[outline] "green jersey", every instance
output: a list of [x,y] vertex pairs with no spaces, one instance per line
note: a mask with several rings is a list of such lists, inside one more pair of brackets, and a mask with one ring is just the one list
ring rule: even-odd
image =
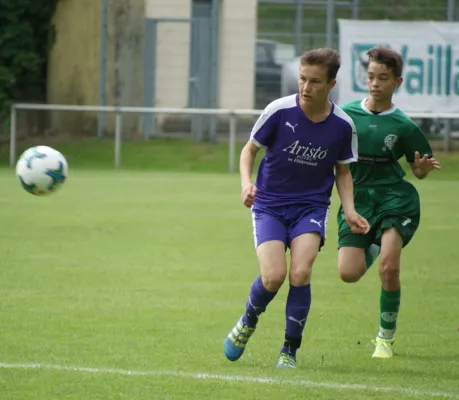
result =
[[416,150],[420,153],[421,157],[425,154],[432,156],[432,149],[427,139],[415,122],[394,106],[389,110],[379,113],[373,113],[365,107],[365,100],[359,100],[345,104],[342,108],[352,119],[356,127],[358,138],[358,162],[349,164],[355,186],[391,185],[402,181],[405,174],[398,160],[404,156],[408,162],[413,162]]

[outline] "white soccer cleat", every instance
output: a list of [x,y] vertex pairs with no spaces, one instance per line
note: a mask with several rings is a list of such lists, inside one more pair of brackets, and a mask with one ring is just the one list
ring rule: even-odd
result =
[[375,341],[373,343],[376,345],[375,350],[372,356],[372,358],[383,358],[385,359],[393,357],[394,353],[394,339],[384,339],[377,337]]

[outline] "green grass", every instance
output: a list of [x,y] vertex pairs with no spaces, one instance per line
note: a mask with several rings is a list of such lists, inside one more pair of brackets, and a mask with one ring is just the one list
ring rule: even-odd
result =
[[[141,140],[123,141],[121,152],[121,169],[128,170],[191,172],[207,172],[214,173],[227,172],[229,163],[229,146],[228,142],[206,143],[197,143],[191,140],[175,139],[157,139],[146,141]],[[31,146],[43,144],[56,148],[65,155],[71,168],[90,170],[97,169],[112,170],[114,166],[114,138],[77,138],[70,140],[57,137],[49,138],[35,138],[23,140],[18,143],[17,155]],[[441,173],[435,174],[434,179],[459,179],[459,152],[447,153],[440,152],[436,155],[443,165]],[[9,165],[9,146],[3,145],[0,149],[0,167]],[[235,171],[238,170],[239,154],[245,142],[239,140],[236,144],[234,161]],[[438,148],[442,144],[438,141],[432,141],[432,145]],[[256,162],[256,167],[261,159],[261,155]],[[406,168],[407,164],[402,161],[402,165]]]
[[[81,164],[70,151],[71,175],[61,191],[48,198],[38,198],[23,192],[10,169],[0,170],[0,219],[2,226],[0,237],[0,386],[1,400],[198,399],[379,399],[391,397],[399,399],[434,399],[437,391],[459,399],[459,338],[457,312],[459,214],[457,210],[458,181],[433,179],[417,183],[423,202],[421,229],[402,257],[403,294],[398,334],[398,357],[385,361],[371,360],[372,344],[378,325],[379,284],[376,267],[360,282],[353,285],[340,283],[336,270],[336,225],[332,217],[328,231],[329,240],[314,265],[312,306],[296,371],[278,371],[274,367],[283,338],[285,286],[271,304],[241,361],[230,363],[223,357],[222,341],[243,310],[250,285],[259,272],[253,248],[250,212],[240,204],[238,175],[209,172],[226,169],[209,154],[195,162],[208,174],[153,171],[166,163],[166,149],[159,160],[153,157],[150,171],[89,169],[89,156],[80,148]],[[275,382],[236,380],[235,376],[244,378],[265,377]],[[40,368],[25,368],[32,363],[46,364]],[[179,158],[169,160],[178,169]],[[337,201],[334,197],[332,215],[336,213]],[[189,163],[182,163],[183,171],[191,168]]]
[[[173,139],[159,139],[146,141],[142,140],[123,141],[121,155],[121,166],[125,169],[176,171],[214,172],[224,172],[228,171],[229,156],[228,143],[198,143],[191,140]],[[17,155],[31,146],[45,144],[56,148],[66,156],[70,165],[77,168],[92,169],[113,169],[114,163],[114,138],[81,138],[70,140],[53,137],[45,140],[41,138],[29,139],[18,143]],[[9,154],[9,149],[5,146],[0,149],[0,165],[8,166]],[[238,157],[244,143],[238,142],[236,150],[236,157]]]

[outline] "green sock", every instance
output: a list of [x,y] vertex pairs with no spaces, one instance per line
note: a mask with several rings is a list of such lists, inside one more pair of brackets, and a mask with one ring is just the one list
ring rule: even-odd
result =
[[381,288],[380,305],[380,328],[378,336],[384,339],[392,339],[396,329],[396,322],[400,305],[401,291],[400,289],[393,291],[388,292]]
[[370,268],[378,256],[380,251],[380,247],[379,246],[375,244],[371,244],[365,251],[365,261],[367,269]]

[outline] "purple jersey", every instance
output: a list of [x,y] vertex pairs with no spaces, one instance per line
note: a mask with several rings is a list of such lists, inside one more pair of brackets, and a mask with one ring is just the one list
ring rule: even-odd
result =
[[299,104],[297,95],[291,95],[274,101],[267,106],[253,128],[250,139],[259,147],[266,148],[266,153],[260,164],[256,181],[257,193],[254,204],[255,207],[292,205],[297,204],[326,206],[330,205],[330,199],[334,182],[334,164],[345,164],[357,161],[357,137],[355,127],[350,117],[333,103],[330,115],[323,122],[313,123],[306,117]]

